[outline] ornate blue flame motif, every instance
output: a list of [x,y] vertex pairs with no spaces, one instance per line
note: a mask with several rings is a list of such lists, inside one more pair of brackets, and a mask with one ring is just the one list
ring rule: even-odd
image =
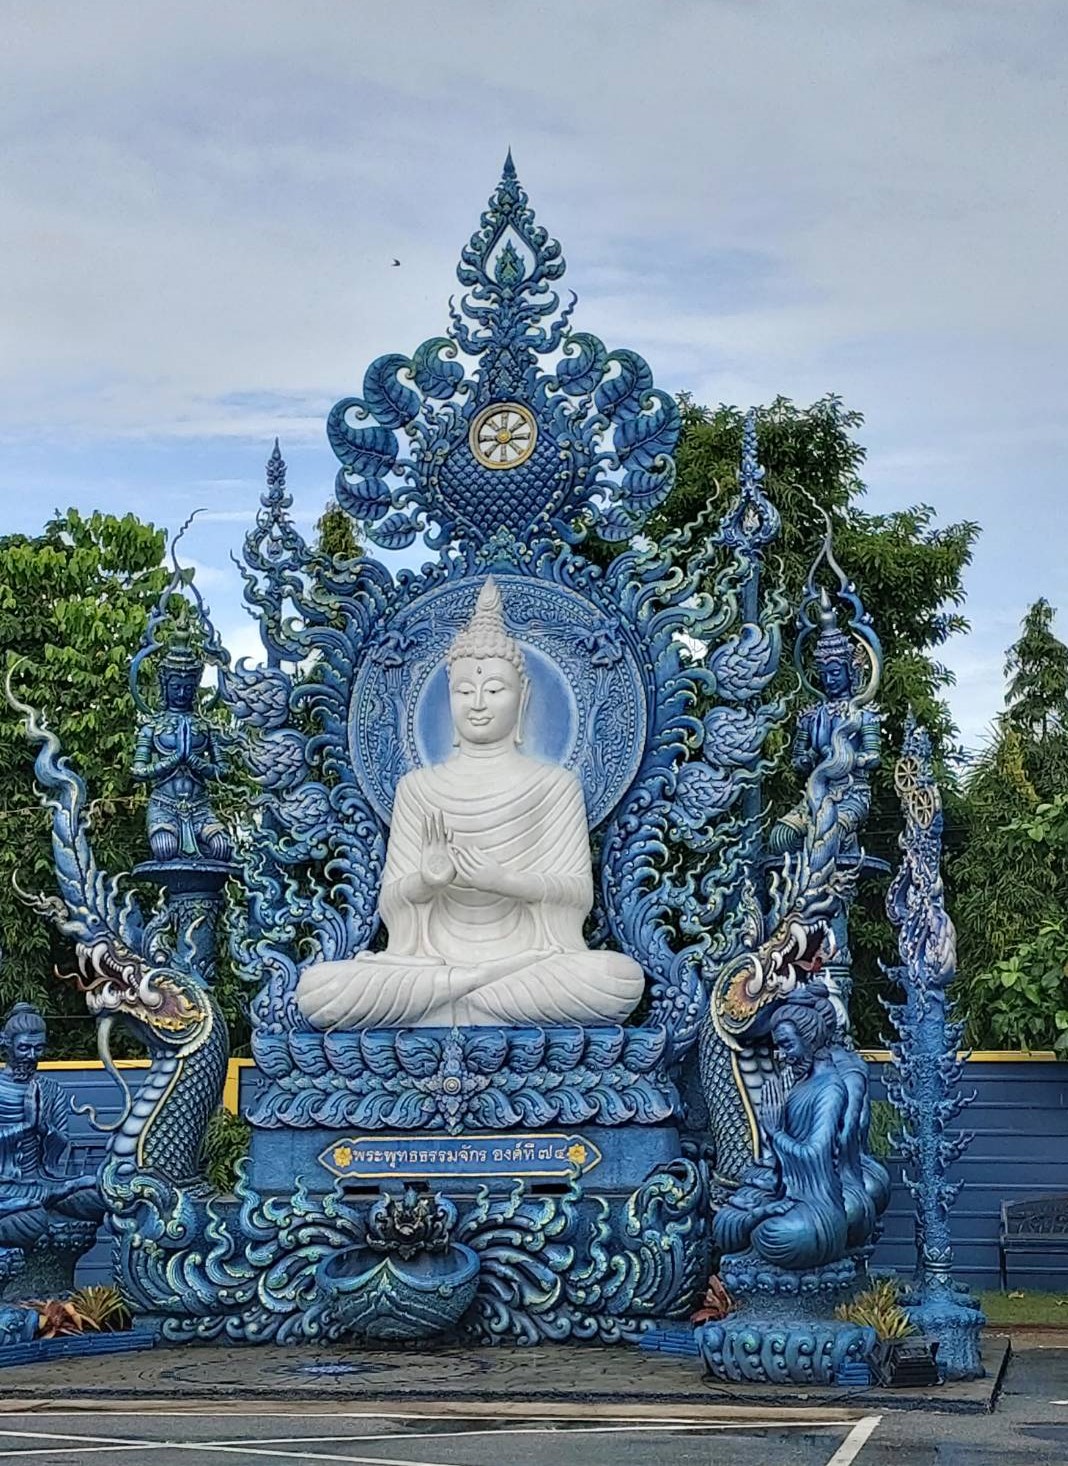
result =
[[575,299],[563,310],[553,286],[565,272],[561,248],[536,221],[509,157],[477,231],[463,250],[457,273],[464,290],[447,335],[424,341],[409,358],[395,353],[378,358],[365,373],[362,396],[343,399],[327,421],[330,443],[342,465],[335,484],[339,503],[362,524],[373,543],[392,550],[408,547],[421,532],[432,549],[461,538],[479,546],[501,530],[522,537],[552,532],[575,544],[592,531],[607,541],[627,541],[672,488],[679,415],[673,399],[655,388],[647,362],[630,350],[609,351],[596,336],[568,330]]
[[986,1320],[968,1290],[953,1279],[953,1253],[949,1214],[963,1183],[949,1180],[949,1172],[971,1142],[972,1134],[948,1128],[975,1096],[961,1093],[963,1058],[958,1056],[964,1025],[951,1019],[952,1005],[946,992],[956,975],[956,936],[945,906],[941,867],[943,820],[941,796],[934,775],[929,734],[909,715],[901,756],[895,767],[895,785],[906,820],[900,840],[903,859],[887,896],[887,912],[897,929],[901,964],[887,973],[905,993],[904,1002],[886,1005],[899,1037],[890,1047],[894,1072],[887,1078],[887,1091],[903,1120],[897,1143],[907,1166],[906,1183],[916,1204],[917,1266],[906,1300],[911,1319],[922,1332],[939,1340],[939,1364],[949,1378],[973,1378],[982,1374],[978,1341]]

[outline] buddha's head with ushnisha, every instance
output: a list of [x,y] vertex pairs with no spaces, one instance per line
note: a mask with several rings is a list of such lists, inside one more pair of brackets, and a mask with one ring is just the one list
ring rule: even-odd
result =
[[482,585],[471,619],[452,641],[446,655],[452,718],[460,746],[485,748],[520,742],[522,717],[530,690],[522,650],[505,626],[500,589],[491,577]]

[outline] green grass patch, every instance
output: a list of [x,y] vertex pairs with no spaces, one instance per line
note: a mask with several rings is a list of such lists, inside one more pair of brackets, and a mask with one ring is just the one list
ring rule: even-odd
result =
[[1032,1291],[1012,1290],[1007,1293],[996,1291],[983,1292],[979,1296],[980,1305],[990,1325],[1025,1325],[1030,1324],[1053,1325],[1068,1329],[1068,1294]]

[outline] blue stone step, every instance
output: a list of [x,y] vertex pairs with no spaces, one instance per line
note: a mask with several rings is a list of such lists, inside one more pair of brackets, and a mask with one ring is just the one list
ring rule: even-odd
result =
[[638,1341],[639,1348],[648,1352],[659,1352],[676,1356],[698,1358],[699,1352],[692,1325],[680,1323],[652,1329],[642,1334]]

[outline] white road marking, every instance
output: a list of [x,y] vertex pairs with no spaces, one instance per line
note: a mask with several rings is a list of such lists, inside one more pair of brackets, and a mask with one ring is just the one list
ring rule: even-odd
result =
[[259,1449],[248,1445],[210,1442],[194,1442],[183,1444],[168,1442],[157,1442],[157,1450],[174,1450],[270,1457],[276,1459],[284,1457],[286,1462],[317,1461],[347,1463],[351,1466],[450,1466],[450,1463],[414,1461],[410,1458],[369,1457],[316,1452],[297,1452],[290,1450]]
[[[390,1456],[336,1456],[318,1451],[264,1451],[250,1445],[233,1445],[219,1441],[127,1441],[105,1435],[63,1435],[56,1431],[0,1431],[0,1437],[18,1437],[25,1441],[67,1441],[64,1450],[69,1450],[70,1444],[83,1445],[87,1443],[103,1445],[110,1450],[120,1446],[130,1450],[150,1448],[159,1451],[202,1451],[220,1456],[270,1456],[277,1460],[281,1455],[291,1462],[343,1462],[350,1466],[449,1466],[444,1462],[415,1462],[411,1459],[399,1460]],[[28,1456],[32,1451],[4,1451],[3,1456]]]
[[865,1417],[858,1421],[828,1462],[826,1466],[850,1466],[881,1422],[881,1416],[874,1415]]
[[[153,1448],[157,1451],[198,1451],[213,1455],[234,1454],[275,1458],[285,1456],[289,1462],[331,1462],[354,1466],[444,1466],[440,1463],[325,1452],[278,1450],[271,1447],[310,1445],[334,1440],[340,1445],[394,1441],[399,1444],[439,1438],[463,1438],[507,1434],[524,1435],[557,1434],[543,1423],[536,1426],[473,1429],[444,1432],[426,1431],[345,1437],[338,1434],[243,1440],[186,1442],[120,1438],[38,1431],[0,1430],[0,1438],[64,1442],[59,1445],[0,1450],[0,1459],[39,1457],[68,1452],[77,1445],[82,1455]],[[674,1418],[657,1421],[604,1426],[572,1427],[565,1434],[636,1433],[695,1431],[704,1433],[730,1431],[754,1432],[772,1428],[836,1429],[853,1422],[797,1420],[709,1422]],[[850,1466],[882,1418],[874,1415],[855,1423],[849,1435],[826,1466]],[[214,1412],[207,1418],[218,1418],[226,1412]]]
[[70,1442],[94,1444],[109,1446],[121,1445],[148,1447],[158,1444],[158,1441],[90,1435],[74,1435],[66,1433],[22,1430],[0,1429],[0,1438],[17,1438],[33,1440]]
[[[0,1450],[0,1459],[14,1458],[20,1460],[32,1457],[40,1457],[50,1454],[63,1454],[69,1456],[72,1447],[68,1444],[60,1446],[23,1448],[15,1450]],[[158,1443],[136,1442],[132,1443],[85,1446],[80,1449],[79,1456],[96,1453],[118,1452],[124,1450],[143,1450],[147,1445],[157,1445]]]
[[[295,1443],[311,1444],[326,1441],[339,1441],[348,1443],[405,1442],[422,1439],[441,1439],[489,1436],[542,1434],[568,1436],[581,1434],[695,1431],[758,1431],[783,1428],[811,1429],[840,1428],[853,1425],[854,1421],[762,1421],[712,1422],[684,1420],[666,1420],[599,1426],[571,1426],[563,1431],[556,1431],[543,1424],[525,1427],[487,1427],[448,1431],[391,1432],[383,1434],[346,1436],[336,1432],[320,1436],[295,1436],[275,1438],[250,1437],[247,1443],[262,1446]],[[241,1440],[232,1440],[225,1444],[236,1445],[246,1443]]]

